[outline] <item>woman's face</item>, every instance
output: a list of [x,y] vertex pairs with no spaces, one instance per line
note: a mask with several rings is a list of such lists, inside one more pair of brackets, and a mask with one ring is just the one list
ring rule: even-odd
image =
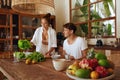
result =
[[48,28],[49,26],[49,24],[46,19],[42,19],[41,21],[41,25],[45,28]]
[[70,34],[73,34],[73,30],[70,30],[66,28],[65,27],[63,31],[64,37],[68,37],[72,35]]

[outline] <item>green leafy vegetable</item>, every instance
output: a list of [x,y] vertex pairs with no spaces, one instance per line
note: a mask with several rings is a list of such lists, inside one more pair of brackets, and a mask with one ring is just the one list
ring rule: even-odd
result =
[[21,59],[25,58],[25,54],[22,52],[14,52],[14,57],[19,58],[17,59]]
[[30,54],[26,57],[26,59],[35,60],[38,62],[46,61],[45,60],[45,59],[44,55],[38,52],[34,52]]
[[31,48],[31,45],[29,41],[27,40],[19,40],[18,43],[18,47],[23,50],[27,50],[27,49]]

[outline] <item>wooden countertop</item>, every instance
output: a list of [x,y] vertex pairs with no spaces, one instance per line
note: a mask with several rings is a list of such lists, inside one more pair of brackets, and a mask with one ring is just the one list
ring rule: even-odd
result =
[[34,64],[26,65],[24,62],[14,63],[12,59],[1,59],[0,62],[0,71],[10,80],[71,80],[65,73],[65,71],[60,72],[56,71],[55,70],[52,64],[52,60],[51,59],[47,59],[45,62],[41,62],[37,64]]
[[98,46],[92,45],[88,45],[89,48],[94,47],[92,48],[104,50],[109,50],[120,51],[120,46],[117,47],[105,45],[97,47]]
[[[45,62],[41,62],[37,64],[26,65],[24,62],[14,63],[12,59],[1,59],[0,62],[0,71],[10,80],[71,80],[65,73],[65,71],[60,71],[62,72],[55,71],[55,70],[52,64],[52,60],[51,59],[47,59]],[[115,69],[115,78],[112,80],[120,80],[120,75],[119,77],[120,73],[120,66],[116,66]],[[66,63],[69,64],[71,64],[71,62]]]

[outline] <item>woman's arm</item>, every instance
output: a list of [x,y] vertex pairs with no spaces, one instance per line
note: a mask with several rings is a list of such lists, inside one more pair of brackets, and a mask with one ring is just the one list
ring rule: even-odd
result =
[[55,47],[51,47],[51,49],[44,55],[49,56],[53,55],[51,53],[54,49],[55,51]]

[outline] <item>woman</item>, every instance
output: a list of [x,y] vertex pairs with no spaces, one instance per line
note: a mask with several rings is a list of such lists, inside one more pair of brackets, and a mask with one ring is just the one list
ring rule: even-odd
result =
[[41,20],[41,24],[42,26],[36,29],[36,30],[31,41],[31,43],[33,43],[36,47],[36,51],[41,53],[45,55],[47,57],[51,55],[52,53],[53,51],[54,53],[54,49],[57,47],[56,34],[55,30],[51,27],[50,20],[51,13],[50,15],[49,13],[45,15]]
[[88,46],[87,48],[87,44],[85,40],[81,37],[79,37],[75,35],[76,27],[73,23],[68,23],[63,26],[64,28],[64,32],[63,33],[66,38],[64,41],[63,46],[63,53],[64,55],[67,54],[70,56],[70,59],[78,59],[86,57],[86,53]]

